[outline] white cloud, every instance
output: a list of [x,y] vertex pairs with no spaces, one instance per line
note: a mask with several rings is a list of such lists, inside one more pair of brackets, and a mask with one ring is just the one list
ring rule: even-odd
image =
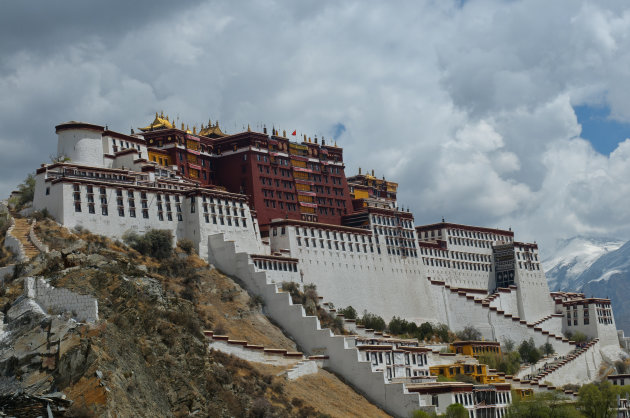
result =
[[253,127],[272,124],[285,130],[330,138],[339,123],[347,129],[337,140],[344,149],[349,173],[361,166],[400,182],[400,203],[413,209],[418,223],[435,221],[444,215],[451,221],[502,227],[514,226],[520,239],[537,239],[550,246],[554,239],[582,233],[630,237],[628,174],[630,145],[623,143],[611,156],[601,156],[579,137],[581,130],[571,105],[602,104],[610,106],[613,118],[630,121],[630,101],[624,91],[630,80],[630,10],[625,2],[521,1],[475,0],[462,4],[456,1],[401,2],[395,6],[380,2],[291,2],[275,1],[243,3],[197,2],[175,11],[121,18],[106,25],[92,25],[97,17],[84,10],[73,21],[38,34],[41,21],[28,28],[28,18],[18,28],[8,20],[0,31],[0,53],[0,139],[9,151],[0,154],[3,177],[0,190],[4,194],[55,150],[54,125],[72,118],[106,124],[122,131],[145,124],[157,109],[190,124],[219,119],[223,127],[233,133],[250,123]]

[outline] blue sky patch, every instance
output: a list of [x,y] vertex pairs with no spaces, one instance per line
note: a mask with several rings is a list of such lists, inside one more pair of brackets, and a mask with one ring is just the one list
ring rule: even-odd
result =
[[340,137],[346,130],[346,129],[345,125],[339,122],[340,123],[335,124],[332,129],[332,135],[334,139],[336,139]]
[[630,124],[617,121],[609,118],[610,110],[608,106],[590,106],[585,105],[581,106],[575,106],[574,108],[578,121],[582,126],[582,130],[581,137],[589,141],[597,151],[604,155],[608,155],[617,147],[618,143],[623,142],[626,138],[630,138]]

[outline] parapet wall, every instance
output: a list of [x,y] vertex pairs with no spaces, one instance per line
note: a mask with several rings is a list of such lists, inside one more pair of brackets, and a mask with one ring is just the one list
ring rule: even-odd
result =
[[56,288],[50,285],[43,279],[36,279],[32,277],[26,277],[24,281],[24,292],[27,297],[35,300],[45,311],[72,312],[74,317],[81,322],[94,322],[98,320],[98,303],[96,299],[90,296],[78,294],[66,289]]
[[5,247],[10,249],[16,256],[19,262],[23,262],[27,260],[27,256],[26,255],[22,244],[19,239],[12,234],[15,227],[15,220],[10,216],[10,226],[6,233],[4,244]]

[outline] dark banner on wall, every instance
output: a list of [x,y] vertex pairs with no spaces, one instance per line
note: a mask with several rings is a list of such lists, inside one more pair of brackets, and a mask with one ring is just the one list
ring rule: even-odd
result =
[[496,282],[496,287],[507,287],[514,284],[515,280],[515,265],[514,246],[512,243],[493,246],[493,253],[495,266]]

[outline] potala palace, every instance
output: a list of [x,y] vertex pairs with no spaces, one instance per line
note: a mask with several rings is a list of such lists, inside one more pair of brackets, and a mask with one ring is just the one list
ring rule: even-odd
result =
[[[264,297],[267,312],[309,354],[323,356],[328,366],[390,414],[402,416],[423,407],[443,412],[448,403],[461,402],[472,416],[502,416],[510,399],[509,388],[532,388],[537,391],[570,383],[584,383],[596,380],[601,362],[620,358],[622,333],[617,332],[609,300],[576,293],[550,292],[541,266],[538,244],[517,241],[513,231],[441,222],[417,227],[412,213],[400,209],[396,201],[397,184],[375,176],[373,171],[346,177],[342,149],[322,138],[298,138],[276,130],[225,135],[217,122],[196,128],[178,127],[165,116],[156,114],[155,120],[138,133],[122,134],[92,123],[70,122],[57,125],[59,163],[42,164],[37,170],[33,210],[47,210],[54,219],[68,227],[82,226],[98,234],[120,239],[127,231],[145,232],[151,229],[169,229],[177,240],[191,239],[199,255],[226,273],[241,280],[250,292]],[[467,384],[439,384],[421,380],[429,376],[429,367],[453,363],[453,358],[442,356],[425,347],[377,335],[347,321],[346,327],[360,336],[336,338],[288,300],[288,294],[278,292],[278,284],[288,281],[315,285],[323,300],[341,308],[350,305],[360,312],[366,310],[389,320],[395,315],[416,322],[444,323],[457,332],[470,324],[481,331],[487,343],[533,339],[537,346],[550,343],[558,356],[566,356],[566,362],[536,378],[505,376],[493,383],[492,401],[475,402],[482,390]],[[581,348],[563,335],[580,331],[593,340]]]

